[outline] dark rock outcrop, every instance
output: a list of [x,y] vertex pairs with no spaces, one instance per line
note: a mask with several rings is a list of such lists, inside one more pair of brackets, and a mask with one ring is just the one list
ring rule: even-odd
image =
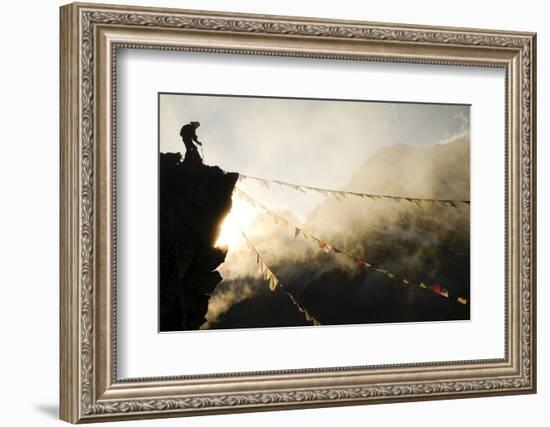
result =
[[216,269],[225,260],[227,249],[214,247],[221,223],[231,208],[231,196],[239,174],[226,173],[218,167],[205,165],[199,162],[183,161],[179,153],[161,153],[159,160],[160,204],[159,213],[159,240],[160,320],[160,331],[196,330],[204,323],[210,294],[222,279]]

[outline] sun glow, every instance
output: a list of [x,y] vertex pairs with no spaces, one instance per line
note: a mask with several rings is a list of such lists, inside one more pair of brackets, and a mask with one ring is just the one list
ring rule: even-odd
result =
[[256,214],[256,210],[247,203],[233,196],[232,199],[232,207],[230,211],[227,215],[221,226],[220,234],[214,246],[220,247],[224,246],[233,247],[239,244],[243,240],[242,231],[246,232],[246,228],[250,225]]

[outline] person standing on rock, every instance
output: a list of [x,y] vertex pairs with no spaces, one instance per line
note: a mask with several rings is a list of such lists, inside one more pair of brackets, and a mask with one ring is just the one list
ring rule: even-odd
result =
[[196,133],[196,129],[200,126],[200,122],[196,121],[192,121],[182,127],[180,131],[180,135],[186,148],[186,152],[184,161],[188,160],[191,161],[196,161],[203,162],[198,152],[196,144],[202,147],[202,143],[198,139]]

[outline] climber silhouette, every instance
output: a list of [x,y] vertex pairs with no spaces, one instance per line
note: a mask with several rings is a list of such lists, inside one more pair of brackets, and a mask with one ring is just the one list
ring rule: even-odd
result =
[[196,144],[202,147],[202,143],[198,139],[196,133],[196,129],[200,126],[200,122],[196,121],[192,121],[182,127],[180,131],[180,135],[184,144],[186,148],[186,152],[185,156],[184,161],[191,162],[202,162],[202,159],[198,152]]

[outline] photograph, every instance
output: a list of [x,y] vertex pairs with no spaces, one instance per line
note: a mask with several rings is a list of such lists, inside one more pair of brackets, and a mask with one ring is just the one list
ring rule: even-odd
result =
[[[283,413],[317,414],[316,408],[370,405],[368,416],[383,423],[405,419],[425,423],[425,405],[435,405],[434,421],[453,413],[460,424],[480,418],[468,398],[491,397],[529,403],[522,412],[518,406],[487,403],[510,425],[540,418],[540,330],[538,271],[537,205],[537,117],[545,116],[537,108],[537,74],[544,59],[539,56],[541,12],[524,21],[514,8],[454,8],[452,16],[436,8],[342,5],[325,10],[293,1],[293,8],[228,5],[137,5],[74,3],[61,6],[48,20],[42,6],[35,15],[59,28],[51,49],[34,49],[38,55],[47,52],[46,62],[30,61],[27,68],[53,60],[60,81],[39,86],[57,93],[59,121],[49,118],[55,107],[42,108],[36,117],[59,134],[59,147],[50,160],[39,152],[20,157],[27,144],[4,144],[14,149],[13,164],[21,170],[20,158],[40,162],[46,170],[37,180],[27,173],[32,192],[11,186],[36,206],[42,196],[58,203],[56,227],[40,227],[41,231],[58,233],[58,262],[47,262],[59,274],[59,290],[34,299],[45,309],[58,311],[53,323],[60,350],[37,365],[42,371],[28,377],[38,384],[40,375],[55,373],[59,418],[70,423],[152,420],[213,415],[272,419],[277,426]],[[58,197],[35,189],[58,162]],[[20,228],[6,221],[26,259],[17,275],[28,268],[28,247]],[[16,142],[28,123],[27,113],[8,140]],[[14,106],[22,105],[21,84],[14,84]],[[38,390],[16,378],[13,389]],[[34,412],[52,412],[44,401]],[[15,406],[13,414],[29,413],[28,408]],[[54,254],[51,243],[38,253]],[[41,31],[48,39],[56,31]]]
[[304,98],[159,92],[158,97],[158,291],[159,332],[192,331],[196,330],[300,327],[421,322],[465,321],[470,319],[470,105],[402,102],[380,100]]

